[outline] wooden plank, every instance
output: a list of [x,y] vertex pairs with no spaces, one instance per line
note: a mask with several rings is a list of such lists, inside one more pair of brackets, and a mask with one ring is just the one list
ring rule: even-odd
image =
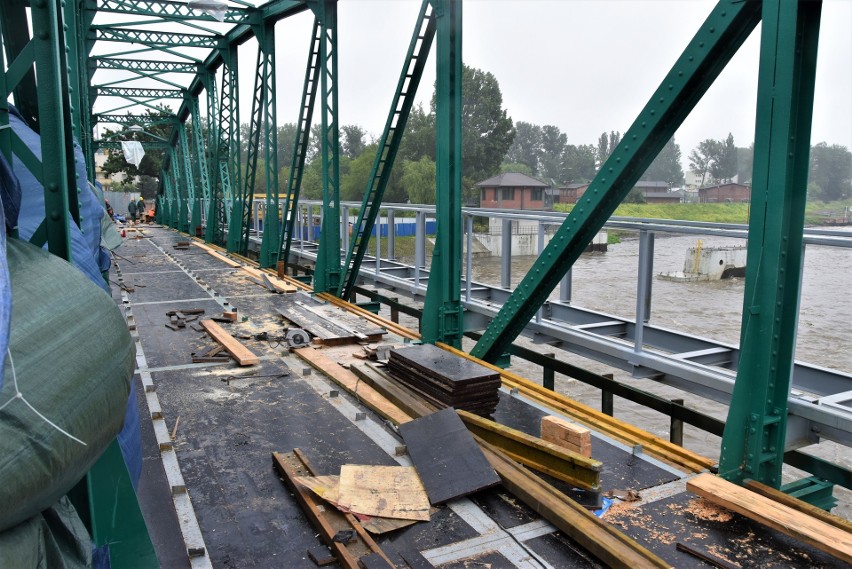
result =
[[504,487],[560,530],[573,539],[609,567],[627,567],[635,569],[650,567],[670,568],[672,566],[632,539],[597,517],[579,504],[573,501],[524,467],[502,455],[499,450],[482,440],[477,439],[486,456],[500,476]]
[[410,456],[425,487],[431,503],[437,505],[499,484],[500,480],[453,408],[448,408],[414,420],[399,426],[399,431],[405,442]]
[[215,322],[209,319],[204,319],[200,323],[211,337],[211,338],[220,343],[231,356],[237,361],[240,366],[247,366],[259,364],[259,358],[247,348]]
[[587,457],[591,457],[591,431],[587,428],[571,423],[560,417],[550,416],[544,416],[541,421],[541,439],[554,444],[565,447],[575,452]]
[[527,466],[583,489],[600,490],[600,473],[603,468],[602,463],[523,432],[461,410],[457,410],[459,416],[470,431],[501,450],[513,459]]
[[316,369],[322,372],[338,385],[351,394],[356,396],[367,407],[398,425],[409,421],[413,418],[405,413],[374,389],[360,381],[358,377],[350,371],[342,368],[335,362],[327,358],[314,348],[308,347],[294,350],[292,351]]
[[852,532],[852,522],[838,516],[832,514],[826,511],[769,486],[753,480],[744,480],[744,486],[748,489],[762,495],[791,508],[806,514],[828,524],[839,528],[848,532]]
[[417,471],[414,467],[396,466],[379,466],[346,464],[341,467],[340,474],[338,499],[341,506],[354,513],[376,516],[423,521],[429,521],[430,517],[429,499]]
[[748,518],[808,544],[847,563],[852,564],[852,532],[830,524],[706,472],[686,482],[688,490],[715,503],[738,513]]
[[[383,558],[388,559],[376,542],[364,531],[352,516],[331,508],[321,508],[311,492],[294,482],[295,478],[309,474],[308,469],[299,458],[297,450],[292,453],[272,453],[274,464],[286,484],[294,494],[303,510],[314,525],[318,529],[323,540],[332,550],[342,566],[348,569],[358,569],[358,559],[371,553],[379,553]],[[356,539],[346,544],[334,541],[333,536],[342,529],[355,529]]]
[[437,411],[439,407],[424,401],[405,386],[395,381],[391,377],[374,366],[368,365],[354,365],[349,368],[354,374],[412,417],[421,417]]

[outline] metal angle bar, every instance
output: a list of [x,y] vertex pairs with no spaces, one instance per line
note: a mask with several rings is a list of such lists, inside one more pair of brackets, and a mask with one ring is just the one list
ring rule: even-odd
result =
[[742,323],[740,363],[720,455],[720,473],[727,479],[738,482],[746,477],[779,488],[787,423],[787,407],[795,348],[803,258],[802,244],[810,146],[810,137],[821,3],[793,3],[765,0],[763,6],[755,143],[755,161]]
[[[384,130],[380,140],[370,176],[353,233],[354,238],[350,246],[343,266],[344,274],[338,294],[342,299],[349,299],[358,277],[359,268],[368,249],[369,241],[384,195],[407,122],[435,34],[435,19],[429,0],[423,0],[403,66]],[[392,234],[389,230],[389,240]]]
[[286,193],[284,198],[282,231],[279,246],[279,259],[289,264],[289,257],[296,220],[298,216],[298,207],[300,190],[309,143],[310,128],[316,97],[320,60],[320,49],[322,38],[322,31],[315,17],[312,34],[312,40],[307,62],[296,134],[294,142]]
[[107,69],[150,72],[189,73],[196,73],[198,69],[196,64],[191,63],[166,61],[123,59],[108,57],[96,57],[91,61],[97,69]]
[[723,0],[712,11],[608,160],[603,165],[581,200],[569,215],[471,353],[488,361],[495,361],[524,327],[603,225],[664,145],[694,107],[760,20],[760,3]]

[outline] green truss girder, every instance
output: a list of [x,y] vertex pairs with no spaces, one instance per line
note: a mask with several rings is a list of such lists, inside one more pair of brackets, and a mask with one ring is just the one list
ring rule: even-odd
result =
[[432,343],[440,341],[460,348],[463,331],[463,311],[461,303],[462,215],[462,173],[462,4],[460,0],[433,0],[437,28],[436,63],[437,68],[436,89],[436,201],[437,231],[421,324],[421,335],[424,341]]
[[[117,141],[102,141],[98,140],[93,143],[95,148],[115,150],[121,150],[121,144]],[[145,148],[156,150],[166,150],[171,146],[166,142],[145,142],[144,144]]]
[[736,0],[721,0],[713,10],[660,85],[612,154],[602,166],[581,200],[573,209],[471,352],[475,356],[493,362],[503,354],[547,299],[549,295],[660,151],[691,111],[756,25],[760,18],[760,2],[740,2]]
[[339,194],[339,141],[337,73],[338,69],[337,38],[337,4],[335,0],[315,0],[308,3],[320,25],[321,42],[320,47],[320,97],[321,127],[322,197],[323,201],[321,227],[313,287],[315,291],[336,293],[339,286],[341,273],[341,248]]
[[163,32],[118,28],[92,26],[93,36],[94,41],[105,41],[127,43],[137,43],[152,47],[173,48],[177,47],[214,48],[218,46],[222,37],[218,35],[192,34],[187,33]]
[[312,40],[307,63],[300,107],[299,117],[284,200],[282,228],[279,246],[279,260],[289,263],[289,256],[297,216],[300,190],[309,143],[310,129],[316,96],[320,65],[320,53],[322,37],[322,31],[315,17],[312,34]]
[[803,251],[803,233],[810,146],[810,137],[821,3],[763,0],[760,59],[748,249],[738,371],[722,442],[719,471],[724,477],[737,482],[751,478],[775,487],[780,487],[785,445],[787,410],[795,348]]
[[342,298],[348,300],[351,296],[358,277],[360,266],[368,249],[370,236],[381,208],[384,195],[395,160],[435,34],[435,20],[430,0],[423,0],[393,99],[390,112],[378,148],[357,220],[353,229],[353,238],[343,266],[344,274],[338,294]]
[[165,73],[188,73],[195,74],[198,70],[198,64],[186,62],[147,60],[126,59],[106,57],[96,57],[91,60],[91,64],[94,68],[103,69],[133,71]]
[[[196,193],[195,182],[195,177],[193,171],[193,162],[185,123],[179,122],[177,124],[179,145],[180,154],[183,160],[182,165],[182,175],[187,194],[187,198],[189,211],[189,230],[191,231],[201,223],[200,210],[200,204]],[[193,138],[197,138],[197,133],[193,130]],[[198,123],[193,122],[193,128],[197,128]]]
[[161,119],[153,120],[151,115],[135,114],[128,114],[124,115],[118,114],[99,114],[92,116],[93,123],[107,123],[118,124],[124,127],[135,125],[139,125],[149,129],[152,126],[164,124],[173,124],[177,118],[174,114]]
[[130,98],[139,98],[162,99],[166,98],[179,99],[183,99],[186,93],[184,90],[176,89],[135,88],[131,87],[96,87],[98,96],[110,96]]
[[240,134],[238,68],[238,52],[236,46],[230,45],[221,50],[223,58],[221,92],[217,115],[217,138],[213,146],[214,156],[211,166],[211,199],[208,205],[206,236],[207,242],[220,242],[226,231],[230,237],[230,223],[236,188],[240,188],[242,178],[240,154]]
[[194,171],[197,171],[201,194],[192,197],[190,226],[194,233],[195,228],[202,225],[202,209],[208,204],[211,197],[210,180],[210,174],[207,157],[208,147],[204,142],[198,97],[192,97],[190,101],[192,124],[192,137],[194,153],[194,160],[187,166],[190,178],[195,179]]
[[30,41],[26,11],[27,3],[23,0],[9,0],[0,4],[0,29],[2,33],[7,65],[6,92],[13,93],[16,106],[30,127],[38,133],[40,129],[37,94],[34,65],[36,53],[34,48],[35,42]]
[[[173,21],[182,21],[195,20],[213,22],[218,22],[216,18],[184,3],[165,0],[100,0],[97,11],[132,15],[151,16]],[[237,8],[229,7],[224,16],[224,22],[237,24],[244,22],[254,11],[250,9]]]

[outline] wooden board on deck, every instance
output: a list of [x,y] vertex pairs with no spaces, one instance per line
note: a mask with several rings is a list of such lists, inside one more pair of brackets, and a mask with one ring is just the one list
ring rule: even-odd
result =
[[231,356],[242,366],[255,365],[259,363],[259,358],[247,348],[215,322],[209,319],[200,321],[200,323],[211,337],[211,338],[220,343]]
[[342,506],[354,513],[384,517],[425,521],[430,520],[430,505],[426,492],[415,468],[400,466],[377,466],[348,464],[341,466],[339,488],[339,501]]
[[687,490],[786,535],[804,542],[847,563],[852,564],[852,532],[839,528],[732,483],[709,473],[704,473],[687,482]]
[[413,463],[422,480],[432,504],[439,504],[500,484],[500,479],[457,414],[455,409],[448,408],[401,425],[399,429],[407,447]]

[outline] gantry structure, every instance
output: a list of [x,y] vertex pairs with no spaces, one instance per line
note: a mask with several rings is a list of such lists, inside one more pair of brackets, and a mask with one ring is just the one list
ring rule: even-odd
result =
[[[0,6],[3,47],[0,80],[0,152],[17,156],[45,187],[45,221],[31,240],[61,257],[70,257],[69,224],[80,223],[74,178],[74,140],[82,146],[90,179],[94,180],[94,151],[116,143],[93,138],[94,126],[101,123],[148,133],[155,122],[169,126],[168,137],[152,137],[150,146],[165,149],[157,206],[158,221],[190,234],[200,227],[204,240],[247,256],[253,191],[258,179],[265,181],[264,228],[258,261],[262,268],[288,262],[312,122],[319,124],[322,171],[322,223],[312,288],[350,299],[432,44],[436,44],[437,234],[421,327],[423,340],[459,346],[465,329],[460,290],[462,279],[461,149],[462,129],[462,0],[424,0],[413,22],[413,31],[348,249],[342,251],[339,174],[338,16],[336,0],[273,0],[257,6],[238,0],[4,0]],[[752,198],[739,368],[722,445],[719,473],[732,480],[754,479],[776,487],[780,485],[799,300],[804,214],[821,2],[788,0],[720,0],[682,52],[581,199],[471,352],[486,361],[498,361],[751,33],[761,25]],[[288,180],[278,180],[277,136],[275,23],[306,11],[314,16]],[[35,157],[8,127],[8,103],[14,103],[32,127],[41,134],[42,157]],[[250,105],[240,101],[240,51],[251,41],[257,49],[250,115],[239,114]],[[161,114],[157,102],[175,100],[175,112]],[[111,102],[103,112],[92,113],[96,100]],[[247,141],[241,141],[240,121],[248,122]],[[240,144],[247,148],[248,162],[240,162]],[[28,35],[28,11],[34,36]]]

